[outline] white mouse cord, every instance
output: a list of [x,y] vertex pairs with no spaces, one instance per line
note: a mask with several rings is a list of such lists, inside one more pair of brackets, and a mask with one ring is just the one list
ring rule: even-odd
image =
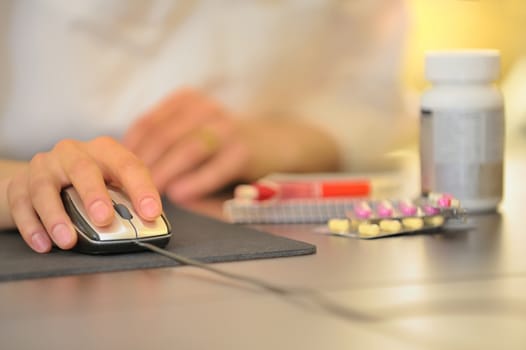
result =
[[187,265],[197,267],[230,279],[244,282],[258,287],[262,289],[273,293],[282,297],[300,296],[304,297],[309,301],[326,311],[337,316],[354,321],[376,322],[383,320],[376,316],[366,314],[330,300],[318,291],[311,289],[290,289],[275,285],[263,280],[244,275],[232,273],[224,270],[213,267],[208,264],[176,254],[149,243],[143,242],[136,240],[135,243],[142,247],[169,258],[183,265]]

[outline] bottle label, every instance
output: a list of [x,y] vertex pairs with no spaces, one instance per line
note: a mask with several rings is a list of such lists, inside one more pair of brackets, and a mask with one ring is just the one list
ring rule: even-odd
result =
[[500,198],[502,195],[503,179],[504,118],[502,109],[472,110],[436,110],[422,109],[421,114],[420,147],[421,157],[421,170],[422,192],[434,191],[451,193],[460,199],[470,200]]

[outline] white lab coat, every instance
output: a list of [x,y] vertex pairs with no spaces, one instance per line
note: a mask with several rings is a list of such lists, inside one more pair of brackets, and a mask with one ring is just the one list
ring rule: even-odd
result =
[[30,159],[36,152],[50,149],[57,141],[66,137],[86,140],[101,135],[122,136],[133,120],[174,89],[187,86],[203,90],[223,103],[236,114],[248,117],[272,116],[305,118],[330,132],[340,143],[349,168],[360,168],[393,146],[398,130],[404,127],[399,81],[400,59],[405,21],[403,4],[396,0],[331,1],[327,0],[223,0],[155,0],[151,1],[107,0],[74,1],[62,0],[19,0],[0,3],[0,136],[0,157],[16,159]]

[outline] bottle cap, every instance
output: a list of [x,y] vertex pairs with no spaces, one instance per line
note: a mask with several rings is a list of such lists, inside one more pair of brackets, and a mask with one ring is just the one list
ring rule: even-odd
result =
[[467,82],[489,82],[498,79],[500,68],[500,54],[498,50],[491,50],[457,50],[431,51],[426,53],[425,64],[425,72],[426,78],[430,81]]

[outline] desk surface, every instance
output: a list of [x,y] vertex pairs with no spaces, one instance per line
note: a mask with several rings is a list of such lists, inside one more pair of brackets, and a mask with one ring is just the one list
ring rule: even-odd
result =
[[[101,348],[122,349],[311,349],[369,348],[390,349],[526,349],[526,241],[524,204],[526,189],[522,178],[526,173],[526,152],[523,147],[520,151],[508,152],[506,166],[506,191],[501,213],[473,218],[473,229],[455,233],[409,236],[367,241],[320,235],[307,225],[282,226],[260,226],[272,233],[316,244],[318,252],[312,256],[216,264],[229,271],[259,277],[282,286],[315,288],[333,300],[352,308],[382,317],[380,322],[370,322],[334,316],[296,299],[284,299],[190,267],[168,268],[0,283],[0,348],[5,349],[64,348],[87,349]],[[219,217],[221,202],[211,199],[196,204],[195,210]]]

